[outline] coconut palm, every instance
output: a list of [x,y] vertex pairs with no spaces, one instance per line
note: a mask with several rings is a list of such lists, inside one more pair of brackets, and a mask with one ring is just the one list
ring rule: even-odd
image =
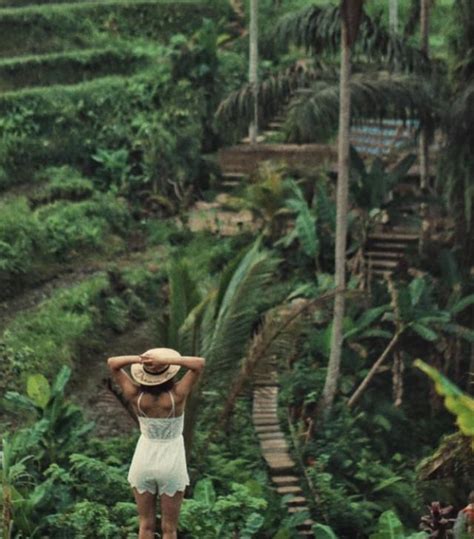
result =
[[254,107],[253,114],[253,119],[250,125],[249,135],[250,141],[253,145],[257,142],[258,130],[258,0],[250,0],[250,21],[249,44],[249,82],[252,87]]

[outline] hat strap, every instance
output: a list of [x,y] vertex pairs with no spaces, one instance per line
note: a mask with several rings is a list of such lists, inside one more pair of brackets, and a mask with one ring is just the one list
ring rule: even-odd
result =
[[168,364],[162,369],[158,371],[152,371],[148,370],[146,366],[143,366],[143,370],[147,373],[153,375],[158,375],[163,373],[169,369],[170,367],[170,365]]

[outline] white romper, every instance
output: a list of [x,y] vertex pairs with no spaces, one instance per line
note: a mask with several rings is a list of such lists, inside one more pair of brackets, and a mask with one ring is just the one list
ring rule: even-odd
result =
[[139,413],[138,417],[141,434],[136,446],[128,474],[128,482],[141,493],[147,491],[154,494],[158,491],[159,495],[165,493],[171,497],[178,491],[184,491],[186,486],[190,484],[189,476],[187,470],[186,459],[183,435],[184,414],[175,417],[175,403],[172,393],[168,391],[172,404],[172,410],[167,418],[155,418],[146,416],[139,405],[143,392],[139,395],[137,405]]

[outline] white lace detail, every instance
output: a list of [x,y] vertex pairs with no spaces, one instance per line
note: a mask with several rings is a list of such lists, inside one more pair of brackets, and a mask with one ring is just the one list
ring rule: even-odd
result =
[[178,417],[164,418],[138,417],[141,432],[147,439],[164,440],[168,440],[176,438],[182,434],[184,423],[184,414]]

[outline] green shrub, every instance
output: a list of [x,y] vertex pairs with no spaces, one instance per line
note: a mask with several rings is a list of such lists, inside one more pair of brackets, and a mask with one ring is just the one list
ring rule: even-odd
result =
[[30,199],[33,205],[49,203],[59,200],[67,200],[76,201],[90,198],[94,192],[94,185],[91,180],[83,177],[79,171],[66,165],[61,167],[50,167],[42,171],[36,178],[40,181],[47,181],[46,185],[42,186]]
[[31,212],[25,198],[21,197],[0,203],[0,277],[10,274],[25,274],[29,272],[34,265],[35,261],[33,254],[36,248],[42,242],[42,233],[39,224],[37,215]]

